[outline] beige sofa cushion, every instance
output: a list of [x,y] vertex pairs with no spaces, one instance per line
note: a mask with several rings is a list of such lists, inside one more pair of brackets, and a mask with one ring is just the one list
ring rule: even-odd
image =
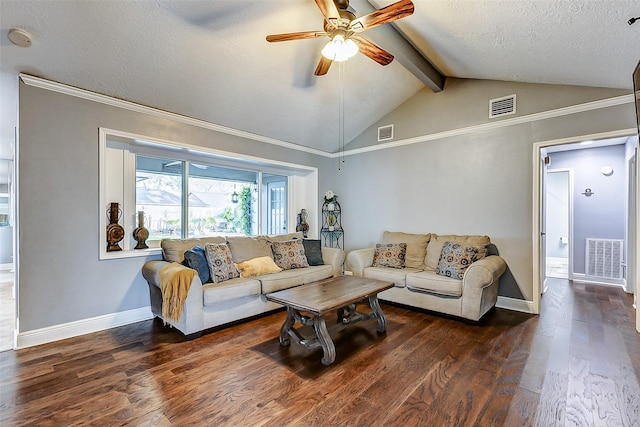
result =
[[278,235],[269,235],[265,236],[268,241],[271,242],[283,242],[295,239],[298,239],[303,240],[304,236],[302,232],[295,232],[293,233],[284,234]]
[[471,235],[462,236],[458,235],[441,235],[431,234],[431,238],[427,247],[427,252],[425,260],[425,268],[433,272],[437,268],[443,246],[445,242],[449,241],[467,246],[477,247],[479,251],[477,260],[484,258],[487,252],[486,248],[490,244],[490,240],[489,236]]
[[427,252],[427,246],[430,240],[431,234],[413,234],[401,232],[396,232],[384,231],[383,236],[382,243],[406,243],[407,246],[405,258],[405,267],[412,268],[423,269]]
[[273,258],[273,255],[271,249],[271,245],[266,236],[248,237],[250,236],[228,236],[226,239],[231,250],[233,260],[236,264],[251,259],[266,256]]
[[225,237],[207,237],[201,238],[179,239],[163,239],[161,242],[161,246],[164,260],[171,262],[175,262],[182,263],[184,260],[184,252],[198,245],[204,247],[206,243],[220,244],[225,242]]
[[417,273],[407,274],[406,281],[406,285],[409,290],[421,292],[425,292],[454,297],[462,297],[462,281],[438,275],[430,271],[423,271]]
[[261,291],[261,285],[260,280],[236,278],[220,283],[208,283],[203,286],[203,302],[205,306],[211,306],[217,304],[239,299],[240,298],[254,296],[259,296]]

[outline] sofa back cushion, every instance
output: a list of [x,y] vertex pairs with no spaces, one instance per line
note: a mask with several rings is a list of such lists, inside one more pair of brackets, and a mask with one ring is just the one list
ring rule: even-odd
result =
[[271,248],[271,244],[266,236],[227,236],[227,241],[232,254],[233,262],[238,263],[251,259],[266,256],[273,258]]
[[[383,236],[382,243],[386,244],[401,243],[406,243],[405,267],[411,268],[424,269],[425,259],[427,252],[427,246],[430,240],[431,234],[413,234],[401,232],[396,232],[384,231]],[[436,259],[436,265],[438,260]]]
[[198,245],[202,246],[204,248],[205,243],[212,243],[216,244],[225,242],[225,237],[207,237],[203,238],[177,239],[162,239],[161,244],[164,261],[183,263],[184,259],[184,252]]
[[296,239],[298,239],[303,240],[304,236],[302,232],[296,232],[292,233],[275,235],[270,235],[264,236],[268,241],[272,243],[275,242],[281,242],[288,241]]
[[431,271],[435,271],[438,265],[444,243],[448,241],[462,245],[479,248],[477,260],[484,258],[487,252],[486,248],[490,243],[490,239],[488,236],[474,235],[468,235],[464,236],[458,235],[440,235],[432,234],[427,248],[427,252],[425,260],[425,268]]

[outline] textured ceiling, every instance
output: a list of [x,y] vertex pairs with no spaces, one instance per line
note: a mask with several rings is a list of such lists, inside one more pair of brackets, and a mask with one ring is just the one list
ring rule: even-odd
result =
[[[334,65],[326,77],[312,76],[325,38],[269,44],[264,40],[267,34],[322,29],[322,16],[313,0],[135,1],[0,1],[0,71],[11,73],[25,73],[248,132],[330,152],[338,151],[339,67]],[[545,1],[518,0],[470,1],[415,0],[415,14],[398,22],[398,27],[445,75],[454,77],[623,88],[632,89],[630,76],[640,56],[640,22],[629,27],[627,19],[640,15],[640,3],[636,0],[585,1],[581,0]],[[425,86],[396,61],[384,68],[360,54],[344,64],[345,140],[349,141]],[[18,48],[7,40],[7,30],[19,27],[33,34],[33,45],[28,48]],[[370,0],[379,8],[393,2]]]

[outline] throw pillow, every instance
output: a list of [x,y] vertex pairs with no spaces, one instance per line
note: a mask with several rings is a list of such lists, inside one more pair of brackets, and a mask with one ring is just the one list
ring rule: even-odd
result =
[[475,247],[461,245],[461,244],[448,241],[444,243],[435,273],[444,276],[459,280],[462,280],[466,270],[471,264],[479,259],[479,249]]
[[282,269],[276,265],[272,258],[268,256],[264,256],[244,261],[237,264],[238,269],[241,271],[240,276],[243,278],[259,275],[271,273],[280,272]]
[[322,256],[321,240],[303,239],[303,244],[306,257],[309,265],[312,266],[325,265]]
[[228,245],[225,243],[217,244],[207,243],[205,246],[205,253],[209,268],[211,278],[214,283],[220,283],[230,279],[241,277],[233,262],[231,252]]
[[200,245],[196,245],[196,246],[184,252],[184,265],[197,271],[198,275],[200,279],[203,284],[210,281],[211,279],[209,267],[206,257],[204,248]]
[[405,267],[405,261],[407,245],[406,243],[393,243],[383,244],[377,243],[375,249],[373,263],[373,267],[387,267],[400,269]]
[[305,249],[302,240],[297,239],[283,242],[272,242],[273,257],[276,264],[284,270],[309,267],[309,265],[305,253]]

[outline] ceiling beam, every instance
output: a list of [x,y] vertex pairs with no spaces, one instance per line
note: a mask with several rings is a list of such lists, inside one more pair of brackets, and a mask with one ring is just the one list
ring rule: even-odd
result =
[[[418,51],[404,35],[392,24],[390,25],[382,25],[367,31],[362,35],[366,38],[393,54],[396,60],[434,92],[439,92],[443,90],[445,81],[445,76],[440,73],[429,61],[422,53]],[[350,0],[350,6],[357,12],[357,16],[362,16],[371,12],[377,9],[368,0]]]

